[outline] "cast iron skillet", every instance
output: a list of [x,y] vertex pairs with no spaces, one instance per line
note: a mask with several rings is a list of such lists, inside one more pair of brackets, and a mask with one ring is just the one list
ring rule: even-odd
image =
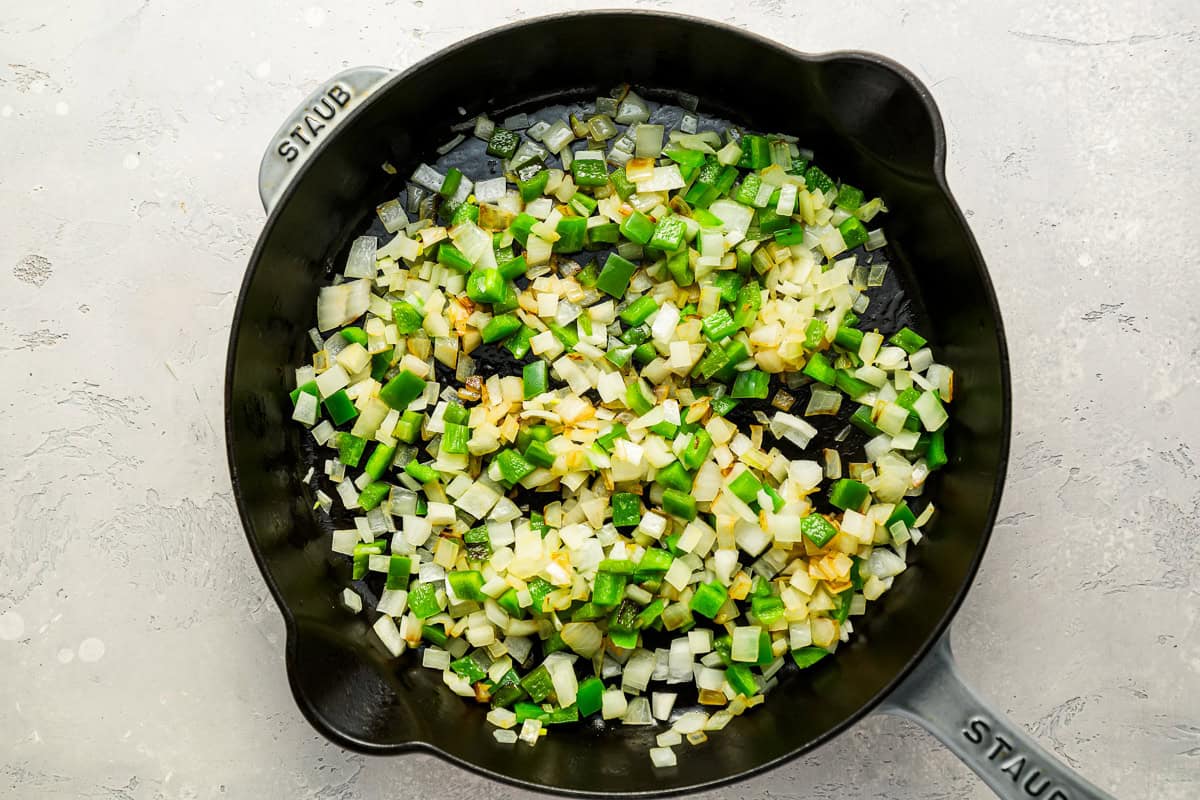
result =
[[[1050,800],[1108,796],[1073,774],[974,694],[961,680],[951,658],[947,628],[973,578],[992,529],[1009,454],[1010,382],[1001,318],[983,260],[945,181],[945,132],[930,93],[905,69],[878,55],[844,52],[809,57],[727,25],[661,13],[587,12],[521,22],[465,40],[399,74],[378,68],[353,69],[337,75],[310,96],[272,142],[260,170],[260,193],[269,216],[246,273],[233,322],[226,375],[226,434],[233,486],[250,547],[287,623],[287,673],[299,707],[316,729],[339,745],[374,755],[427,751],[489,776],[529,788],[581,795],[647,795],[708,788],[750,775],[809,751],[876,709],[913,718],[946,744],[1003,797],[1041,796]],[[593,97],[622,81],[692,93],[701,97],[701,109],[756,129],[795,133],[828,170],[882,195],[894,210],[885,218],[892,266],[943,359],[956,369],[959,388],[949,440],[952,462],[933,492],[940,516],[892,592],[858,621],[852,642],[815,667],[784,682],[765,702],[699,747],[680,747],[677,768],[653,769],[645,752],[653,730],[583,725],[556,729],[535,748],[495,744],[481,707],[458,698],[412,659],[387,660],[367,635],[368,618],[345,613],[335,601],[345,572],[312,510],[311,490],[302,481],[307,455],[299,427],[290,423],[291,367],[307,358],[305,331],[313,324],[316,290],[349,239],[367,225],[376,203],[396,194],[402,183],[379,168],[385,159],[406,172],[445,138],[448,127],[485,110],[498,119],[507,111]]]

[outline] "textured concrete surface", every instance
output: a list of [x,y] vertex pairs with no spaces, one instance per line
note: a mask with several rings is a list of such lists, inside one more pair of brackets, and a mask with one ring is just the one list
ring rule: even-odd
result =
[[[357,62],[401,66],[495,23],[591,3],[401,0],[313,5],[269,1],[95,0],[71,3],[7,3],[0,13],[0,218],[0,362],[3,372],[0,472],[8,499],[0,531],[0,795],[19,798],[376,797],[408,787],[426,797],[528,797],[426,757],[371,761],[326,744],[301,720],[285,685],[280,648],[281,622],[248,555],[230,496],[221,440],[221,373],[235,291],[262,219],[254,182],[261,149],[286,113],[321,78]],[[1200,797],[1200,535],[1199,315],[1195,220],[1184,213],[1200,199],[1197,142],[1200,15],[1193,0],[1065,3],[842,2],[831,15],[785,0],[642,2],[733,21],[806,50],[875,49],[910,65],[932,88],[948,124],[950,180],[989,260],[1009,329],[1015,381],[1014,456],[997,535],[954,632],[963,672],[1058,755],[1121,797]],[[922,731],[895,718],[873,717],[811,757],[722,794],[752,798],[985,798],[990,793]]]

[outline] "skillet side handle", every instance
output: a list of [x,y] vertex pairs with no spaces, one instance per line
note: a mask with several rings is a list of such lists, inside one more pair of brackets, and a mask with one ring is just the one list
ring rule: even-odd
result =
[[885,702],[881,711],[914,720],[938,739],[978,775],[1002,800],[1027,800],[1034,797],[1044,800],[1113,800],[1112,796],[1096,787],[1068,768],[1037,744],[1033,738],[995,710],[963,682],[952,656],[948,631],[926,657]]
[[261,161],[259,173],[259,193],[265,211],[269,214],[294,177],[303,166],[321,147],[331,131],[346,120],[359,105],[394,74],[390,69],[368,66],[348,69],[325,81],[299,105],[275,134]]

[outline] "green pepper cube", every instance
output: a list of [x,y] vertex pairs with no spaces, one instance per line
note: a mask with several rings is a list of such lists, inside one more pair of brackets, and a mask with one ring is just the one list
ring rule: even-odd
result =
[[586,231],[585,238],[585,246],[595,249],[607,245],[615,244],[619,242],[620,233],[619,224],[611,222],[607,222],[589,226]]
[[935,470],[945,466],[948,462],[948,456],[946,451],[944,438],[945,432],[945,427],[931,433],[926,458],[927,464],[931,470]]
[[739,401],[735,399],[726,396],[713,399],[711,402],[712,411],[717,415],[723,417],[739,405]]
[[445,430],[442,436],[440,448],[442,452],[456,454],[465,454],[469,452],[467,444],[470,437],[470,430],[466,425],[447,422],[444,426]]
[[802,371],[806,375],[819,382],[831,386],[836,385],[837,371],[830,363],[827,356],[820,352],[815,352],[809,358]]
[[906,501],[902,501],[895,506],[892,513],[885,523],[885,527],[889,527],[899,521],[904,523],[906,527],[910,528],[916,525],[916,517],[909,507]]
[[520,143],[519,134],[497,126],[490,139],[486,149],[487,154],[498,158],[509,159],[513,157]]
[[658,355],[657,351],[652,343],[648,342],[635,348],[633,355],[634,362],[640,365],[646,365],[655,359]]
[[707,430],[700,428],[692,434],[687,445],[679,455],[679,459],[683,466],[689,470],[696,470],[704,463],[713,445],[713,440]]
[[807,188],[811,190],[815,189],[824,192],[828,192],[834,188],[834,183],[830,177],[823,171],[815,165],[810,165],[804,174],[805,183]]
[[584,245],[587,226],[587,218],[580,216],[562,217],[556,226],[556,231],[560,238],[553,245],[553,252],[570,253],[576,253],[582,250]]
[[655,477],[655,481],[664,487],[690,493],[693,485],[693,478],[679,461],[673,461],[658,471]]
[[755,369],[752,369],[738,373],[729,395],[736,399],[765,399],[769,393],[770,377],[768,373]]
[[861,207],[864,197],[863,191],[848,184],[842,184],[834,201],[836,205],[845,210],[852,212],[857,210]]
[[626,200],[631,195],[637,191],[636,184],[629,180],[623,167],[617,169],[607,177],[612,183],[617,194],[622,200]]
[[589,716],[600,711],[602,706],[602,698],[604,691],[604,685],[600,678],[593,676],[581,682],[578,686],[575,705],[580,716]]
[[680,165],[681,173],[685,180],[689,180],[702,166],[706,162],[705,154],[699,151],[679,148],[665,151],[665,155]]
[[592,594],[592,602],[600,606],[614,606],[620,602],[625,590],[627,579],[626,575],[599,571],[596,576]]
[[644,553],[638,564],[637,568],[638,572],[664,572],[673,564],[674,557],[669,551],[658,548],[648,548]]
[[484,680],[487,676],[487,672],[481,667],[477,661],[469,656],[466,656],[450,663],[450,669],[468,681],[473,684]]
[[812,514],[801,518],[801,533],[818,547],[823,547],[838,533],[837,528],[821,515]]
[[495,457],[503,480],[511,484],[516,484],[537,469],[531,464],[518,452],[512,449],[506,449],[499,452]]
[[423,620],[436,615],[441,611],[441,605],[438,601],[435,584],[430,583],[417,583],[410,592],[408,598],[408,606],[412,613]]
[[776,243],[780,245],[789,246],[798,245],[802,243],[804,239],[804,227],[799,223],[793,222],[789,227],[777,230],[774,234]]
[[549,171],[537,165],[536,171],[532,170],[523,170],[518,173],[517,183],[519,192],[523,201],[528,203],[542,196],[548,183]]
[[734,320],[740,327],[744,328],[754,323],[762,304],[761,288],[757,282],[751,282],[741,288],[738,292],[735,305]]
[[763,169],[771,165],[770,149],[769,142],[765,136],[750,134],[744,134],[741,139],[742,156],[738,163],[738,167],[754,169]]
[[515,335],[504,341],[504,345],[512,354],[515,359],[521,360],[526,356],[531,348],[530,341],[537,334],[533,329],[527,326],[523,326]]
[[726,669],[725,677],[735,692],[748,698],[758,693],[758,686],[749,667],[743,664],[733,664]]
[[[486,526],[481,525],[467,531],[463,536],[464,546],[468,560],[475,561],[486,561],[492,555],[492,549]],[[509,611],[515,615],[516,611]],[[497,601],[502,599],[503,595]]]
[[469,276],[467,284],[467,295],[474,302],[491,304],[503,301],[507,292],[507,284],[497,269],[486,268],[475,271]]
[[643,384],[642,380],[636,380],[628,384],[625,397],[626,405],[638,414],[643,415],[649,412],[654,406],[654,400],[653,396]]
[[628,528],[642,521],[642,499],[635,494],[628,492],[617,492],[612,495],[612,523],[619,528]]
[[290,393],[291,401],[295,404],[298,400],[300,394],[308,394],[319,399],[320,395],[317,384],[314,379],[299,386]]
[[438,262],[458,272],[465,274],[471,271],[473,265],[466,257],[456,246],[449,242],[444,241],[439,244],[438,251]]
[[[453,208],[449,221],[449,226],[453,227],[466,221],[470,221],[476,223],[479,221],[479,207],[473,204],[464,202],[459,204]],[[449,202],[443,205],[444,209],[449,207]]]
[[712,620],[728,600],[728,593],[725,587],[717,581],[711,581],[698,586],[689,604],[690,610]]
[[615,440],[624,436],[627,431],[626,427],[620,423],[615,423],[597,438],[596,443],[607,452],[611,452],[614,446]]
[[837,329],[834,338],[834,343],[856,354],[860,348],[864,337],[864,332],[851,327],[843,326]]
[[669,215],[660,220],[654,228],[652,235],[649,241],[650,246],[669,252],[677,250],[682,246],[686,229],[686,225],[681,217],[674,215]]
[[344,390],[340,390],[323,401],[324,406],[334,424],[340,425],[358,416],[358,412],[353,402]]
[[840,232],[847,248],[852,249],[865,243],[869,237],[868,233],[862,222],[854,217],[849,217],[837,226]]
[[911,355],[925,346],[928,341],[907,326],[901,329],[888,340],[890,344],[900,347]]
[[391,486],[383,482],[377,481],[369,484],[362,489],[359,496],[359,505],[362,510],[369,511],[378,506],[382,501],[391,492]]
[[845,510],[861,511],[862,507],[869,498],[870,492],[869,487],[862,483],[853,479],[843,478],[835,482],[829,492],[829,500],[832,506]]
[[721,301],[727,303],[733,303],[736,301],[738,294],[744,283],[744,277],[735,271],[724,271],[716,273],[712,277],[712,284],[721,290]]
[[388,406],[394,409],[403,410],[425,390],[426,381],[405,368],[380,389],[379,396]]
[[391,465],[397,449],[396,445],[388,445],[382,442],[378,442],[375,447],[364,468],[364,472],[374,480],[379,480],[387,469]]
[[481,572],[477,570],[457,570],[446,573],[447,582],[455,597],[461,600],[483,601],[484,597],[481,591],[484,580]]
[[650,218],[635,209],[631,215],[624,220],[620,226],[621,233],[629,240],[641,245],[645,245],[649,243],[655,231],[655,225]]
[[752,610],[754,614],[762,624],[768,626],[782,618],[785,612],[783,601],[779,597],[773,596],[754,597],[751,602]]
[[366,332],[362,328],[355,326],[349,326],[342,329],[340,332],[343,338],[350,342],[366,346],[368,339]]
[[401,590],[407,588],[411,572],[411,560],[408,556],[393,554],[390,557],[386,581],[386,588],[390,590]]
[[688,248],[682,247],[667,256],[667,268],[677,286],[686,287],[694,284],[695,276],[691,266],[691,260]]
[[831,617],[839,623],[844,623],[848,617],[851,604],[853,600],[854,590],[851,588],[845,590],[837,595],[837,605]]
[[515,314],[503,314],[494,317],[486,324],[481,333],[482,339],[486,344],[502,340],[515,333],[523,326],[520,320]]
[[411,304],[405,301],[392,302],[392,311],[393,321],[396,326],[397,333],[403,336],[407,336],[419,330],[423,324],[423,317],[420,311]]
[[528,400],[545,392],[548,386],[548,371],[546,362],[539,359],[524,366],[522,374],[524,399]]
[[696,518],[698,512],[695,498],[689,492],[668,488],[663,491],[662,507],[665,512],[690,522]]
[[606,162],[603,158],[582,158],[577,155],[572,163],[571,171],[574,182],[578,186],[594,187],[603,186],[608,182],[609,178]]
[[719,309],[702,319],[702,328],[707,338],[713,341],[718,341],[736,332],[739,328],[729,311],[723,308]]
[[524,457],[527,461],[538,467],[549,468],[553,466],[555,461],[555,456],[551,453],[546,444],[540,441],[532,441],[525,450]]
[[536,218],[522,211],[509,226],[509,230],[513,235],[514,239],[523,247],[527,246],[527,241],[533,226],[539,222]]
[[357,467],[364,452],[367,443],[365,439],[346,432],[338,432],[335,438],[339,461],[349,467]]
[[[629,326],[639,326],[657,311],[660,307],[660,303],[651,295],[642,295],[625,308],[619,315],[621,320]],[[639,341],[623,338],[627,343],[636,345],[645,342],[646,338]]]
[[452,198],[458,190],[463,178],[463,173],[457,168],[451,167],[448,171],[439,190],[439,194],[445,198]]
[[615,253],[611,253],[607,258],[598,278],[596,288],[617,299],[623,298],[631,278],[637,267],[634,263]]
[[729,482],[728,487],[731,492],[745,503],[749,504],[757,502],[757,495],[763,484],[748,470],[744,470],[731,481]]
[[503,278],[509,281],[524,275],[528,268],[526,257],[523,255],[508,260],[500,264],[498,268]]
[[733,198],[740,204],[754,207],[759,189],[762,183],[761,178],[757,173],[752,172],[746,175],[739,187]]
[[809,646],[791,651],[791,654],[797,666],[802,669],[809,667],[829,655],[829,651],[823,648],[813,646]]
[[825,323],[821,320],[815,318],[810,320],[806,328],[805,333],[804,347],[809,350],[818,350],[824,339],[826,328]]
[[422,625],[421,634],[423,640],[438,647],[443,647],[447,644],[448,639],[442,627],[434,625]]
[[568,206],[580,216],[585,218],[589,216],[596,210],[598,203],[595,199],[581,192],[577,191],[568,202]]
[[835,382],[836,387],[850,397],[856,399],[871,391],[873,391],[875,387],[856,377],[847,370],[838,370]]
[[414,457],[405,467],[405,472],[410,476],[422,484],[427,484],[432,483],[438,480],[439,474],[433,467],[419,462]]
[[626,649],[634,649],[638,646],[639,636],[638,631],[628,631],[612,628],[610,626],[608,637],[615,647]]

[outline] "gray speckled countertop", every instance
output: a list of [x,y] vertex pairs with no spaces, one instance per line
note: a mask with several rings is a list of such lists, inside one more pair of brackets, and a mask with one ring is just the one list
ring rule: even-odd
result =
[[[0,538],[0,795],[18,798],[377,797],[410,787],[425,797],[530,797],[421,755],[376,762],[328,745],[308,727],[293,704],[282,669],[281,620],[249,556],[231,499],[223,452],[221,388],[227,332],[242,271],[263,218],[254,185],[258,159],[276,125],[317,81],[353,63],[401,66],[495,23],[593,3],[378,0],[324,6],[270,1],[96,0],[66,4],[8,3],[0,15],[0,217],[6,221],[0,248],[1,477],[10,499]],[[1193,205],[1199,200],[1200,12],[1192,0],[1065,3],[845,2],[826,15],[783,0],[661,2],[638,5],[683,10],[745,25],[800,49],[876,49],[912,67],[937,96],[950,135],[949,179],[989,262],[1008,328],[1015,381],[1013,457],[997,532],[954,631],[962,671],[1055,753],[1121,797],[1200,797],[1200,534],[1199,272]],[[896,718],[874,716],[806,759],[720,794],[752,798],[986,798],[990,793],[926,734]]]

